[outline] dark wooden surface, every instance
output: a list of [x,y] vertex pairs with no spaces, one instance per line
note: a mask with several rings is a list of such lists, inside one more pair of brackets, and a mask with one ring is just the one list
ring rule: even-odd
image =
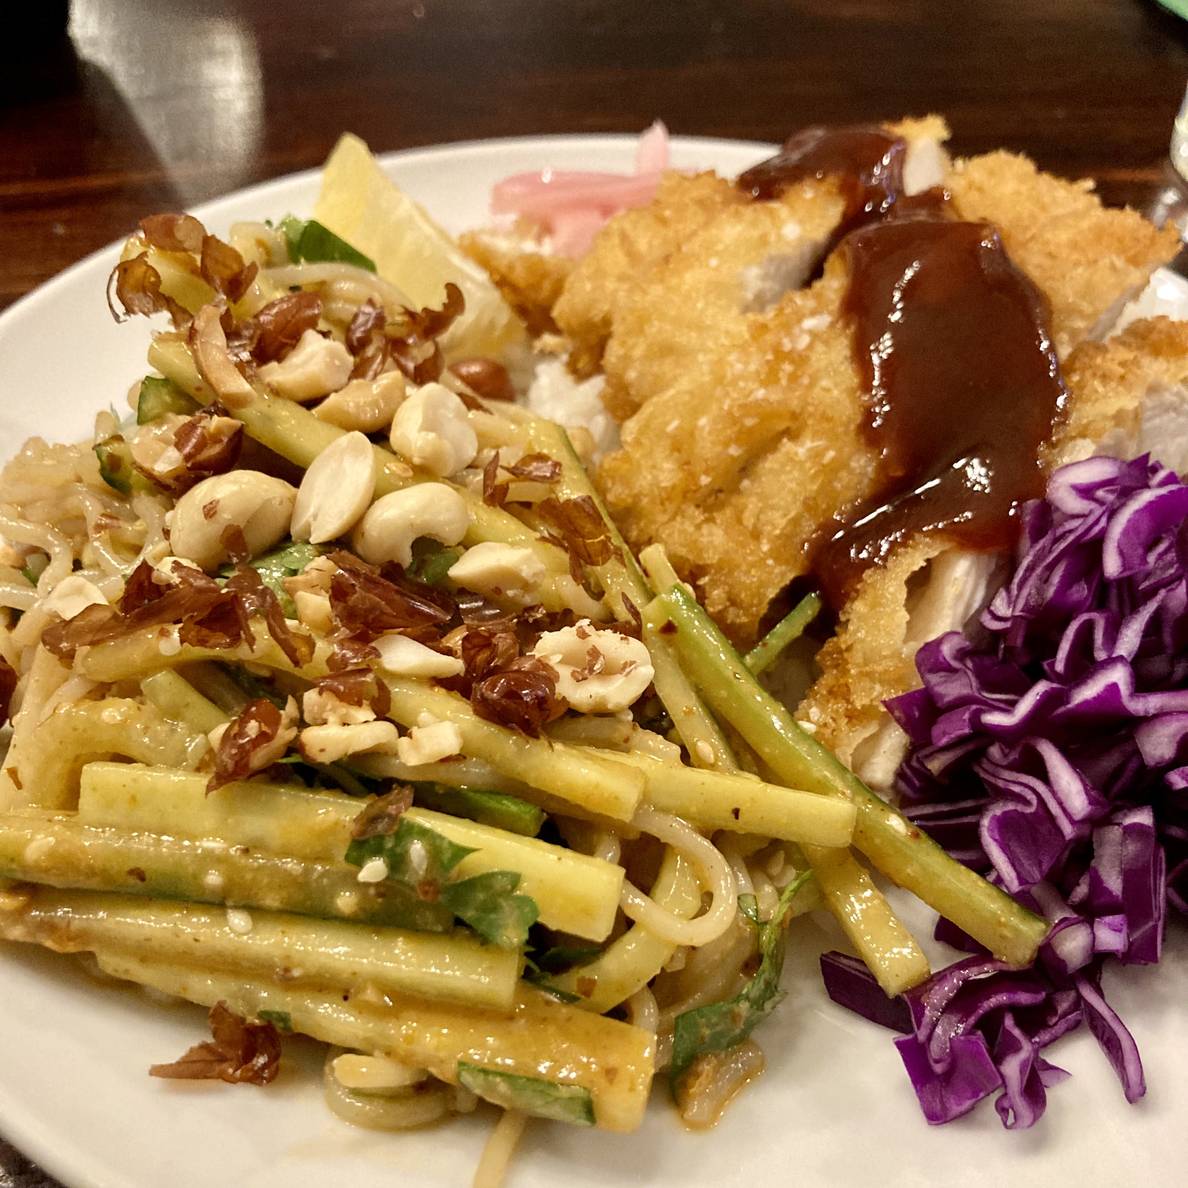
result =
[[[0,305],[8,304],[80,257],[126,232],[143,213],[192,204],[239,186],[318,164],[344,128],[361,133],[377,151],[470,138],[567,131],[637,131],[658,115],[676,132],[778,140],[805,123],[859,121],[936,111],[948,115],[959,154],[1008,144],[1057,174],[1095,177],[1106,200],[1152,210],[1164,183],[1171,124],[1188,79],[1188,27],[1148,0],[1063,0],[1058,4],[1026,4],[1016,0],[719,0],[88,0],[74,0],[65,34],[64,0],[38,0],[22,37],[7,20],[0,63]],[[7,1172],[22,1186],[46,1183],[0,1143],[0,1188]]]
[[1108,200],[1148,205],[1159,184],[1172,120],[1188,76],[1188,27],[1149,0],[1072,0],[1035,6],[1014,0],[800,0],[333,0],[74,0],[70,36],[6,36],[0,75],[0,302],[5,305],[84,254],[126,232],[142,213],[195,202],[250,182],[318,164],[343,128],[355,129],[379,150],[468,138],[581,130],[638,130],[659,114],[678,132],[775,139],[808,122],[852,121],[939,110],[949,115],[959,153],[1009,144],[1061,174],[1095,176]]

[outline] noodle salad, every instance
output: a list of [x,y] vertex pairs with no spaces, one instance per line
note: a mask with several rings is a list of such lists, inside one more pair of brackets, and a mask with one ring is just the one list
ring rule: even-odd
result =
[[151,1073],[266,1085],[276,1077],[287,1032],[326,1042],[325,1099],[346,1120],[382,1130],[422,1126],[489,1102],[503,1109],[478,1177],[494,1185],[528,1116],[622,1132],[638,1127],[655,1077],[665,1075],[686,1123],[707,1126],[764,1063],[752,1033],[776,1005],[789,921],[817,907],[829,911],[888,996],[926,980],[929,964],[872,879],[868,865],[918,896],[998,958],[1017,966],[1032,961],[1048,924],[946,853],[807,734],[757,679],[811,618],[814,605],[799,606],[745,657],[733,649],[656,546],[634,557],[605,510],[583,464],[584,441],[515,402],[514,359],[458,352],[468,296],[455,283],[426,308],[378,274],[372,261],[316,221],[237,225],[224,243],[188,214],[145,218],[112,275],[109,298],[117,317],[161,315],[145,376],[78,446],[29,441],[0,479],[0,692],[13,729],[0,783],[0,937],[83,955],[104,974],[209,1007],[212,1036]]

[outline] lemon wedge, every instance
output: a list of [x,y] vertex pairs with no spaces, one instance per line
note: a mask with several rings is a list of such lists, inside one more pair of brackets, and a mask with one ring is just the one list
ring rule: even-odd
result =
[[448,360],[478,355],[501,359],[526,341],[525,327],[486,274],[424,210],[389,179],[361,138],[348,133],[342,136],[324,165],[321,190],[313,217],[372,260],[380,276],[400,288],[417,307],[438,307],[443,302],[446,282],[457,284],[465,297],[465,311],[442,340]]

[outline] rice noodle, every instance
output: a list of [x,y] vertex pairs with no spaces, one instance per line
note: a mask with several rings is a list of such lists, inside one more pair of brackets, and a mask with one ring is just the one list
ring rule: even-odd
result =
[[678,1105],[682,1121],[693,1129],[706,1129],[715,1125],[732,1098],[748,1083],[763,1072],[765,1061],[762,1051],[753,1040],[748,1039],[726,1051],[703,1057],[690,1076],[686,1077],[682,1083]]
[[659,938],[673,944],[696,947],[710,943],[729,929],[737,911],[737,893],[734,875],[730,865],[715,846],[680,818],[646,807],[638,809],[633,824],[655,836],[686,857],[699,876],[703,888],[710,893],[711,902],[707,911],[692,920],[685,920],[666,910],[628,881],[624,883],[620,906],[625,915]]
[[502,1188],[513,1156],[523,1134],[528,1116],[518,1111],[505,1110],[493,1129],[485,1145],[472,1182],[472,1188]]

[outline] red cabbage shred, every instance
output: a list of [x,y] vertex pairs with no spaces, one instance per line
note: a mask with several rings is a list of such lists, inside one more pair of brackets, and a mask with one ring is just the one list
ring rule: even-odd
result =
[[[942,1123],[964,1114],[992,1093],[1005,1127],[1028,1128],[1043,1114],[1047,1090],[1066,1075],[1039,1055],[1051,1041],[1084,1023],[1099,1042],[1133,1103],[1146,1089],[1135,1040],[1101,993],[1105,964],[1151,964],[1160,959],[1167,906],[1188,915],[1188,484],[1146,456],[1130,462],[1101,456],[1064,467],[1051,475],[1044,498],[1025,507],[1015,570],[973,627],[939,637],[920,648],[916,660],[923,687],[887,703],[912,743],[897,782],[904,810],[961,861],[982,872],[1028,906],[1045,914],[1054,925],[1034,967],[1019,972],[976,952],[904,996],[912,1025],[896,1042],[928,1122]],[[830,995],[870,1018],[887,1019],[877,984],[827,953],[821,965]],[[942,919],[937,936],[972,951],[976,946]]]

